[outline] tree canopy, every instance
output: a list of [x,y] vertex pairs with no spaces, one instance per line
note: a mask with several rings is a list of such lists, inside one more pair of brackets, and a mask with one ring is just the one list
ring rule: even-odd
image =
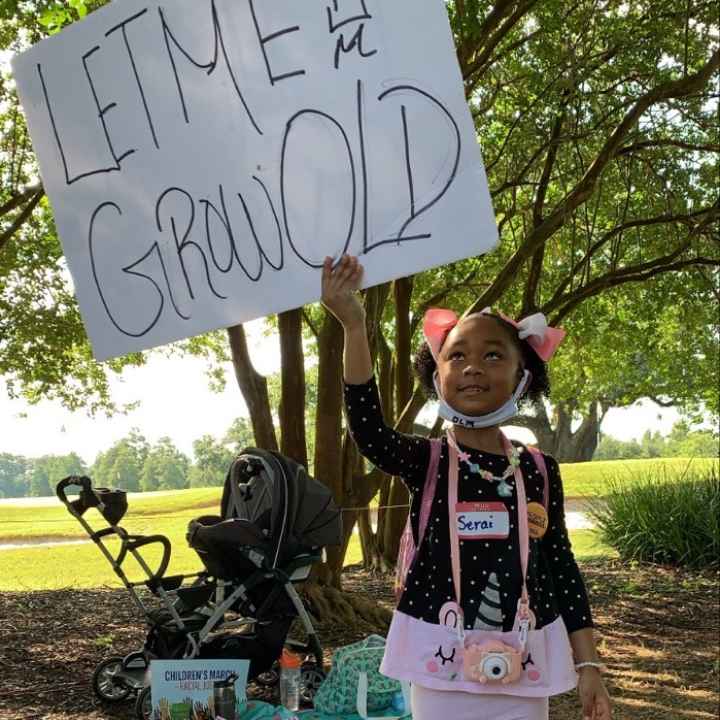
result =
[[[570,5],[559,0],[447,0],[458,58],[487,171],[502,242],[494,252],[366,291],[369,331],[387,419],[407,429],[425,401],[410,376],[410,356],[419,341],[418,322],[427,306],[448,305],[460,310],[496,305],[515,317],[539,310],[568,330],[568,338],[552,369],[553,407],[536,407],[526,418],[544,447],[562,458],[591,456],[605,409],[647,396],[688,408],[718,409],[718,329],[713,309],[718,301],[718,266],[717,113],[718,33],[715,3],[696,0],[680,5],[669,0],[584,0]],[[70,403],[109,404],[104,368],[92,363],[66,277],[51,214],[45,202],[12,83],[5,77],[0,92],[0,371],[12,380],[11,388],[32,398],[51,393]],[[229,328],[226,346],[216,334],[187,345],[197,350],[204,346],[231,357],[259,445],[278,448],[305,463],[307,458],[305,361],[306,352],[317,356],[317,409],[314,420],[314,470],[332,487],[339,503],[360,507],[380,490],[382,500],[401,505],[404,488],[363,465],[343,427],[341,408],[341,332],[335,321],[316,306],[281,314],[278,319],[282,365],[277,429],[266,380],[255,371],[242,326]],[[16,49],[75,17],[76,9],[97,4],[19,1],[2,3],[0,49]],[[375,543],[385,559],[392,559],[404,518],[396,513],[382,519]],[[343,551],[331,554],[331,582],[338,582]],[[35,312],[43,318],[43,329],[33,330]],[[107,367],[143,361],[131,356]],[[345,514],[352,527],[358,515]]]

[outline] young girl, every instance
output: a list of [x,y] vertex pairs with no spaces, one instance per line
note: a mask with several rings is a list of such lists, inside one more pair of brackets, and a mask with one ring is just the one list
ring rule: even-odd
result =
[[[427,439],[398,433],[384,423],[367,340],[364,311],[355,292],[360,287],[362,268],[355,257],[344,256],[335,268],[327,257],[322,274],[322,301],[344,327],[345,401],[351,432],[363,455],[386,473],[403,478],[411,493],[411,525],[417,543],[424,499],[427,526],[411,567],[389,631],[382,673],[411,683],[413,720],[545,720],[548,716],[548,697],[578,686],[585,720],[610,720],[610,701],[602,681],[586,590],[571,550],[564,519],[562,485],[556,460],[543,455],[549,481],[548,498],[542,473],[530,452],[507,442],[499,427],[517,414],[517,403],[524,394],[534,399],[549,392],[545,363],[564,333],[546,326],[541,315],[520,324],[486,310],[459,320],[446,310],[430,310],[423,321],[426,340],[415,362],[423,384],[439,398],[441,416],[454,425],[438,446]],[[423,498],[427,477],[437,468],[435,493]]]

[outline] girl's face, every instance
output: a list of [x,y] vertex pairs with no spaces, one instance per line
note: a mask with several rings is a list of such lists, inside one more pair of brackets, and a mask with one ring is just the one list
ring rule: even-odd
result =
[[521,353],[507,331],[493,318],[481,315],[470,317],[462,321],[449,333],[438,358],[438,383],[442,394],[449,405],[465,415],[474,416],[487,414],[499,408],[512,396],[523,374]]

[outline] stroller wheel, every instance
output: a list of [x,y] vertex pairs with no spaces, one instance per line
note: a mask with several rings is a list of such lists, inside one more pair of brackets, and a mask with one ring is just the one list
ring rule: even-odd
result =
[[302,667],[301,673],[300,692],[301,699],[305,703],[312,704],[316,693],[326,676],[322,669],[313,664],[307,664]]
[[135,705],[135,712],[137,720],[151,720],[152,714],[151,687],[146,687],[138,694]]
[[132,689],[128,687],[118,675],[122,667],[123,657],[113,657],[104,661],[96,667],[92,677],[92,684],[93,690],[96,695],[102,702],[109,703],[114,703],[123,701],[131,694]]

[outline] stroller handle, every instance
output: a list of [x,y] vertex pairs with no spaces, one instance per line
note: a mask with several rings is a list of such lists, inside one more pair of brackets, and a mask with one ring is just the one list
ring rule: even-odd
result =
[[148,536],[134,535],[130,535],[127,540],[123,542],[123,550],[135,551],[144,546],[158,543],[162,545],[162,549],[163,555],[158,568],[154,572],[149,572],[150,577],[147,583],[154,583],[162,579],[168,567],[171,554],[171,544],[168,538],[162,535],[152,535]]
[[56,495],[65,506],[70,504],[66,495],[66,489],[72,486],[78,487],[87,493],[92,493],[92,482],[90,478],[85,476],[68,476],[59,482],[56,487]]

